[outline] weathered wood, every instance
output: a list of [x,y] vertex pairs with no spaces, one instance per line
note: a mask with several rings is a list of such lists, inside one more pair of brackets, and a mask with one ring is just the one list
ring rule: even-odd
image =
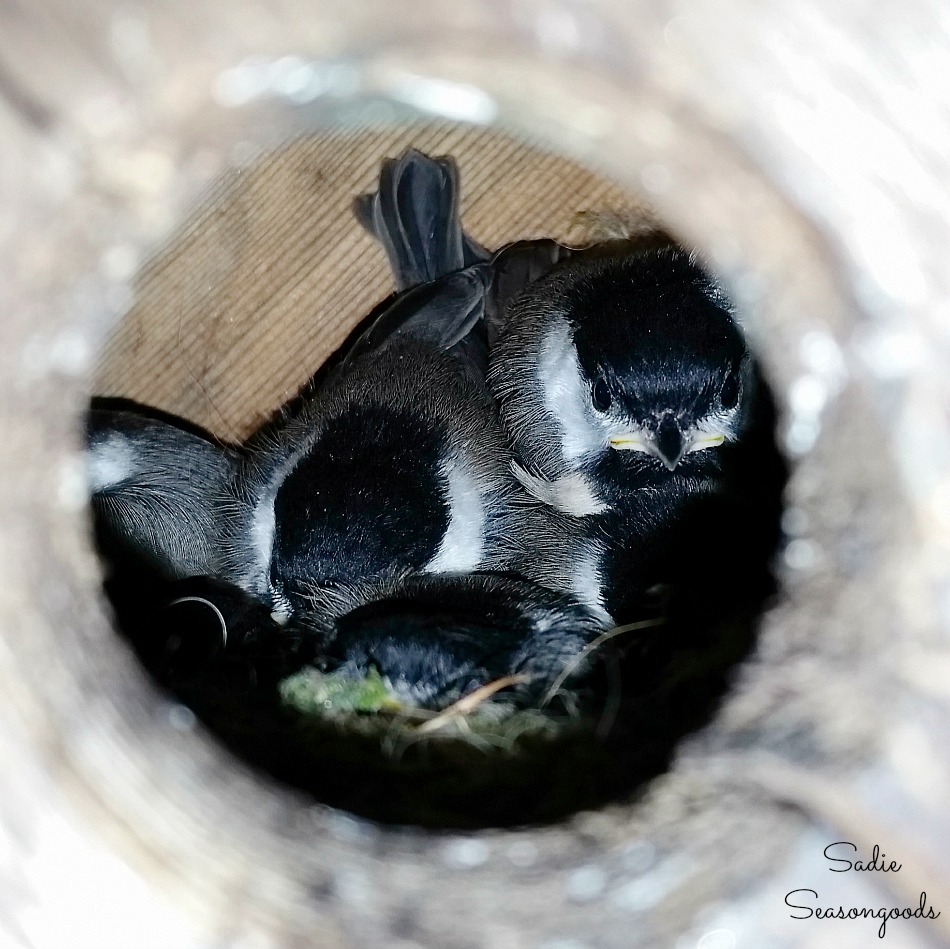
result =
[[[941,919],[888,924],[912,946],[949,938],[946,868],[948,606],[950,344],[944,327],[950,304],[946,62],[950,61],[947,23],[927,0],[866,6],[733,0],[686,12],[671,2],[493,4],[485,0],[397,5],[320,2],[112,5],[47,2],[0,9],[0,334],[0,404],[4,458],[0,471],[0,719],[1,936],[11,944],[33,947],[310,946],[657,946],[729,930],[740,945],[804,945],[833,928],[837,945],[868,945],[874,921],[793,921],[782,898],[791,888],[814,887],[825,905],[911,905],[925,887]],[[673,768],[640,801],[543,829],[453,837],[374,827],[287,794],[235,763],[152,688],[111,631],[98,592],[98,565],[89,547],[77,434],[96,355],[130,300],[128,277],[214,176],[258,147],[316,120],[359,118],[358,106],[324,98],[303,109],[266,95],[241,108],[221,104],[220,76],[250,54],[350,57],[368,89],[417,98],[442,91],[411,82],[425,75],[475,85],[491,97],[443,97],[443,107],[510,122],[651,195],[662,215],[730,275],[784,402],[789,445],[800,455],[790,492],[790,529],[801,534],[786,559],[786,592],[715,722],[685,746]],[[905,866],[899,874],[842,874],[831,881],[822,847],[847,838],[868,854],[875,842]]]

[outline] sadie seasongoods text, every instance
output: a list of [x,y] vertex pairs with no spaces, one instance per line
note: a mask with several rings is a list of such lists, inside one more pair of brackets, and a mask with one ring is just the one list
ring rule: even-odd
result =
[[[914,907],[870,907],[818,906],[819,896],[817,890],[802,887],[786,894],[784,903],[796,911],[791,914],[792,919],[847,919],[870,918],[879,919],[878,938],[884,938],[887,922],[899,918],[936,919],[942,914],[933,907],[928,905],[926,892],[921,892],[918,905]],[[825,847],[823,853],[830,864],[829,871],[840,873],[855,871],[863,872],[897,873],[903,865],[895,860],[888,860],[877,845],[874,846],[870,860],[853,859],[857,854],[857,845],[848,841],[837,841]]]

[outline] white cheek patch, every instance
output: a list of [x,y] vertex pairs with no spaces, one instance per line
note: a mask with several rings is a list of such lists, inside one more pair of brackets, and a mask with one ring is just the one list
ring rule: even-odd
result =
[[424,569],[428,572],[434,573],[475,570],[479,565],[484,556],[486,515],[476,479],[457,459],[451,458],[442,464],[442,470],[447,482],[450,516],[449,525],[436,554]]
[[541,349],[539,363],[545,408],[549,416],[556,420],[561,443],[562,456],[567,465],[604,448],[603,434],[591,417],[588,402],[588,387],[583,377],[577,358],[569,325],[562,319],[547,336]]
[[[271,581],[271,564],[276,536],[276,517],[275,506],[277,494],[300,460],[309,451],[314,451],[314,442],[301,442],[296,451],[279,466],[263,478],[255,478],[254,483],[260,488],[245,535],[241,540],[242,549],[250,556],[250,562],[242,577],[242,584],[244,588],[258,595],[268,595],[277,603],[276,612],[281,615],[282,593],[275,589]],[[288,601],[283,600],[288,616],[290,608]]]
[[580,517],[605,511],[609,506],[598,497],[590,483],[583,473],[577,471],[566,474],[552,481],[529,472],[512,460],[511,465],[514,476],[531,496],[542,503],[572,516]]
[[105,440],[92,446],[87,453],[87,473],[90,491],[97,493],[114,486],[136,475],[139,471],[137,450],[122,435],[113,435]]

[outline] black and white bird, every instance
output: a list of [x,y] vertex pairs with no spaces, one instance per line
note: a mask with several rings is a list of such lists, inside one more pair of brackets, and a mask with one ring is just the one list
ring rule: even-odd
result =
[[512,540],[526,496],[512,475],[508,446],[486,378],[487,354],[483,316],[491,272],[480,248],[461,234],[455,163],[411,154],[383,166],[378,194],[360,200],[356,212],[382,241],[403,294],[374,322],[296,410],[283,414],[238,450],[222,446],[171,423],[126,413],[93,412],[89,438],[90,476],[100,528],[109,548],[136,552],[168,580],[199,574],[231,582],[267,606],[276,622],[309,629],[318,640],[317,651],[326,664],[360,674],[375,665],[405,702],[438,706],[494,678],[513,675],[527,680],[526,695],[554,678],[601,628],[601,619],[569,595],[552,591],[513,571]]
[[489,376],[514,453],[513,470],[530,495],[575,523],[573,567],[559,579],[590,605],[620,621],[646,588],[657,582],[721,578],[723,563],[740,572],[744,563],[767,561],[775,536],[782,465],[774,445],[772,406],[729,299],[692,256],[657,231],[567,254],[512,299],[495,330]]

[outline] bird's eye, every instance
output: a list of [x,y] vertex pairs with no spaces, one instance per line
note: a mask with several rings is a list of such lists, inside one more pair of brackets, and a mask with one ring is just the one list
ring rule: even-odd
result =
[[592,393],[592,399],[594,407],[600,412],[604,412],[611,406],[611,395],[610,390],[605,379],[601,376],[596,381],[593,386]]
[[735,408],[739,400],[739,385],[737,377],[734,373],[730,373],[727,377],[722,386],[720,393],[720,402],[723,408],[728,410]]

